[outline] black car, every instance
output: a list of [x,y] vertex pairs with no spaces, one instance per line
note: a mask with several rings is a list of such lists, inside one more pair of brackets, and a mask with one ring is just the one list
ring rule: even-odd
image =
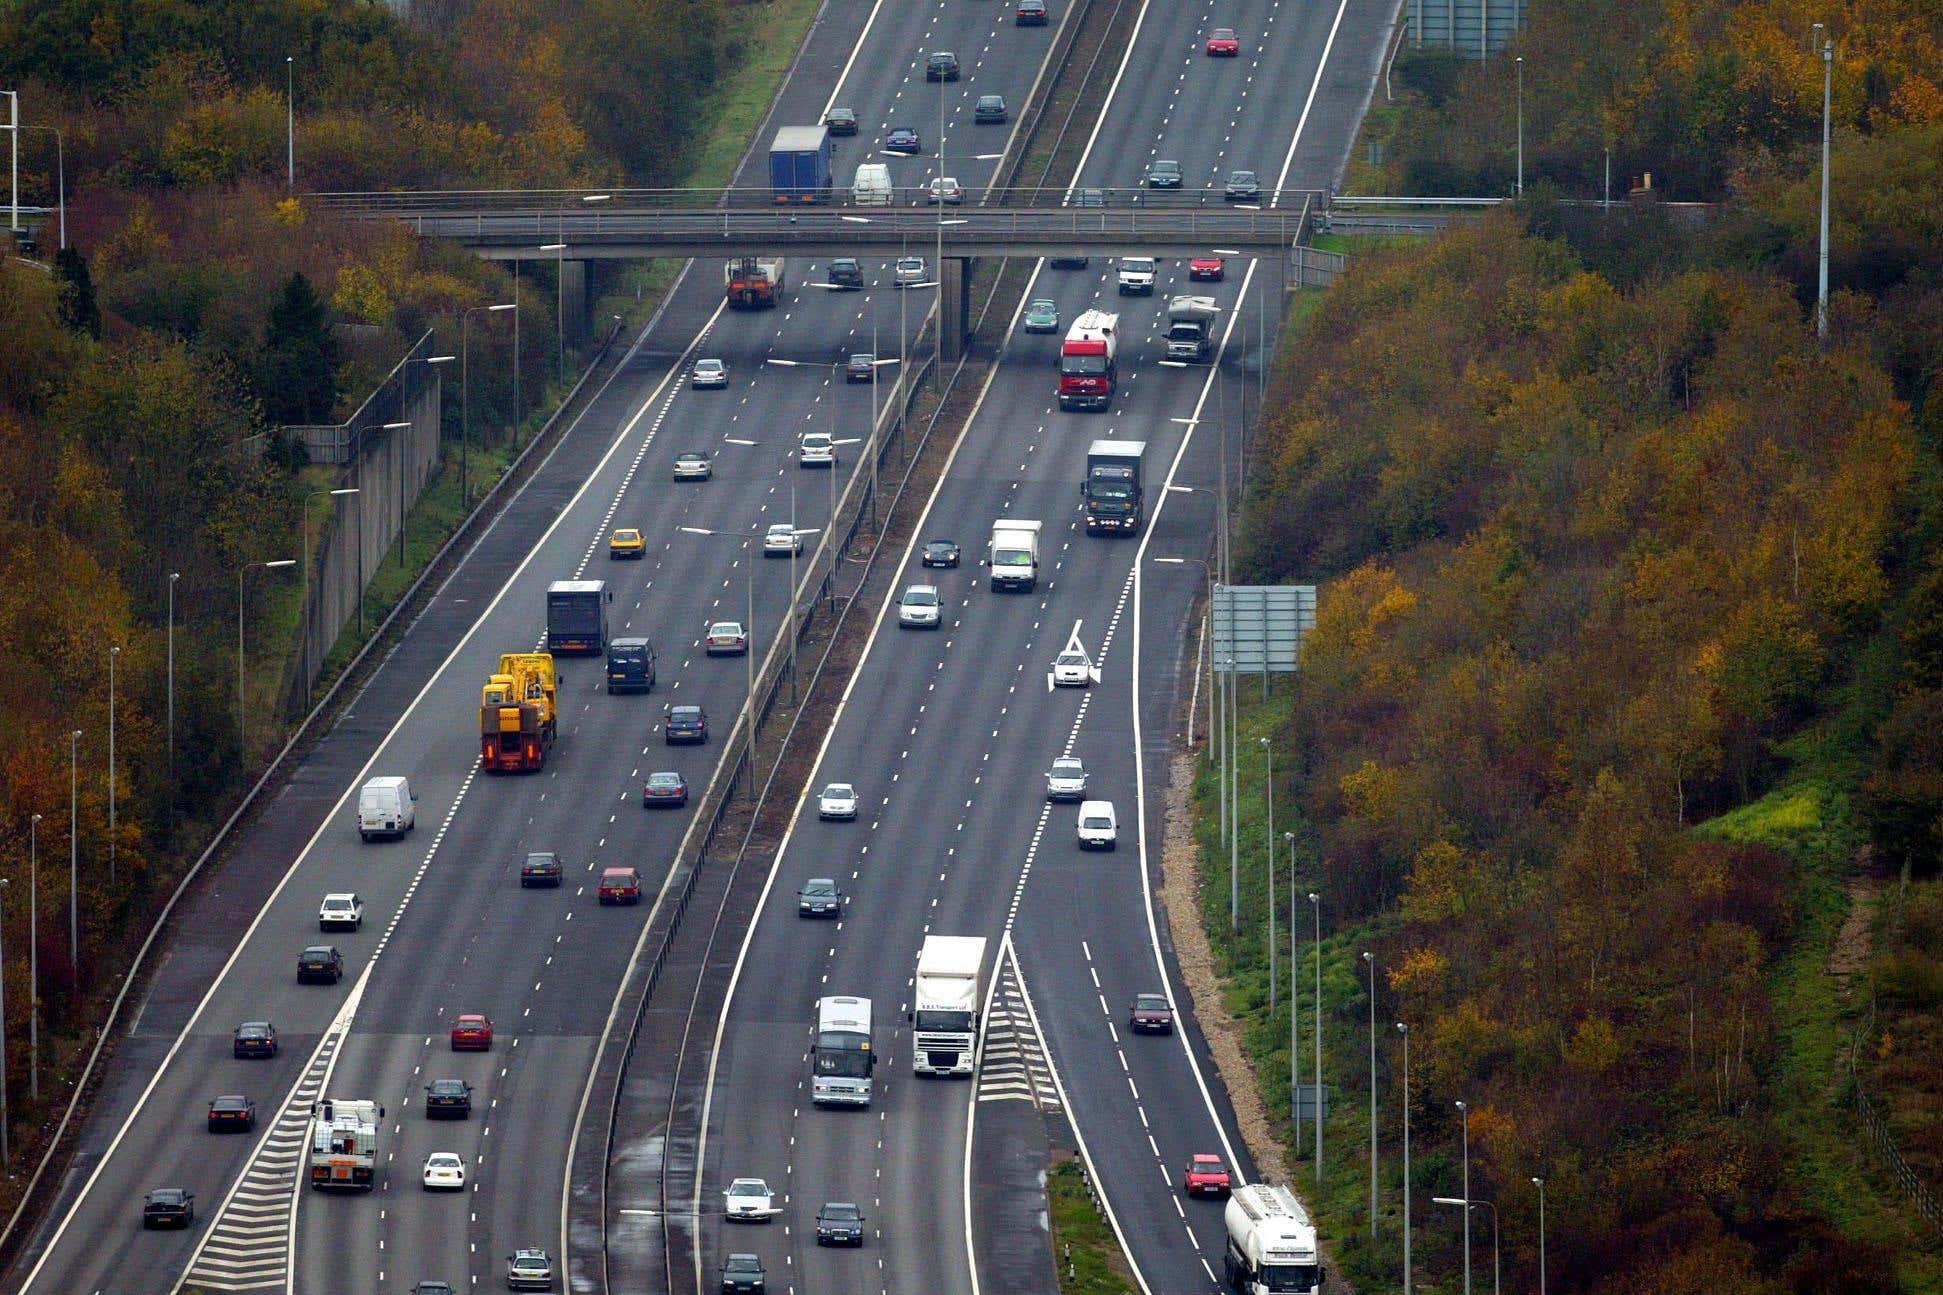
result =
[[666,718],[664,726],[664,738],[666,744],[688,743],[693,744],[705,743],[707,739],[707,723],[704,708],[698,705],[671,705],[666,708]]
[[1035,25],[1046,26],[1049,20],[1045,0],[1018,0],[1015,16],[1015,22],[1017,26]]
[[864,1244],[864,1217],[856,1204],[845,1202],[827,1202],[820,1208],[816,1217],[816,1241],[817,1245],[854,1245],[860,1247]]
[[194,1218],[194,1194],[177,1187],[163,1187],[146,1192],[143,1204],[142,1219],[144,1228],[177,1227],[187,1228],[192,1225]]
[[622,692],[652,692],[656,679],[656,658],[651,640],[643,637],[623,637],[609,640],[607,652],[607,691],[611,694]]
[[876,369],[876,357],[868,352],[849,355],[845,368],[846,383],[868,383],[874,381]]
[[828,273],[828,282],[834,290],[861,290],[865,285],[862,268],[857,259],[852,257],[836,257],[830,263]]
[[428,1119],[468,1119],[471,1108],[472,1085],[457,1079],[438,1079],[425,1086],[426,1098],[426,1114]]
[[554,852],[533,852],[526,855],[520,870],[520,883],[522,887],[559,887],[563,881],[563,864]]
[[241,1023],[233,1033],[233,1056],[239,1058],[276,1057],[278,1050],[278,1041],[275,1027],[266,1020]]
[[855,136],[858,131],[858,123],[856,114],[851,108],[838,106],[830,109],[823,120],[830,136]]
[[837,917],[841,916],[842,900],[840,891],[834,880],[827,878],[810,878],[799,890],[799,917]]
[[722,1265],[720,1272],[720,1289],[723,1295],[746,1295],[750,1292],[762,1292],[766,1290],[766,1271],[758,1255],[743,1253],[731,1253]]
[[1131,1005],[1129,1017],[1129,1029],[1134,1032],[1172,1033],[1174,1021],[1172,1008],[1163,994],[1155,993],[1142,993],[1135,996]]
[[323,982],[335,984],[341,979],[343,972],[343,958],[334,946],[319,945],[304,949],[297,962],[297,983]]
[[244,1095],[223,1095],[210,1100],[207,1113],[207,1128],[209,1132],[252,1131],[256,1123],[256,1108],[253,1100]]
[[1235,170],[1230,173],[1224,191],[1224,200],[1235,202],[1258,202],[1261,195],[1260,185],[1256,173],[1250,170]]
[[1180,189],[1183,183],[1182,172],[1179,162],[1171,160],[1156,160],[1148,165],[1145,182],[1147,187],[1151,189]]
[[885,151],[910,154],[918,154],[922,148],[920,135],[914,128],[900,126],[891,128],[887,135],[883,146]]
[[926,543],[921,560],[922,566],[928,568],[957,568],[960,564],[961,553],[957,543],[949,540],[934,540]]
[[928,58],[926,68],[926,82],[954,82],[960,80],[960,71],[959,62],[955,53],[939,51],[931,53]]
[[975,103],[974,118],[975,124],[1001,124],[1007,121],[1008,117],[1007,107],[1002,96],[997,94],[981,95]]

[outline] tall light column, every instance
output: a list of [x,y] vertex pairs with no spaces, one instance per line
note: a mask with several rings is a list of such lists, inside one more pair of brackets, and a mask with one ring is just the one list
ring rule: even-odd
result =
[[287,89],[287,193],[294,194],[294,58],[286,55]]
[[79,989],[78,955],[78,743],[83,734],[83,730],[75,729],[70,732],[70,954],[71,974]]
[[757,553],[754,545],[761,542],[752,530],[749,534],[682,525],[679,530],[693,535],[740,540],[747,565],[745,590],[746,608],[744,625],[746,689],[743,707],[745,717],[745,740],[747,744],[749,773],[747,795],[752,802],[755,798],[756,763],[754,692],[754,654],[755,632],[753,613],[753,570]]
[[1265,835],[1267,884],[1268,888],[1267,938],[1269,958],[1270,1005],[1271,1014],[1278,1009],[1278,986],[1275,896],[1275,874],[1273,808],[1272,746],[1268,737],[1264,736],[1258,739],[1267,763],[1265,778],[1265,795],[1267,819],[1267,829]]
[[39,1014],[38,975],[37,876],[37,828],[43,816],[38,812],[30,816],[30,927],[29,936],[30,958],[30,1099],[37,1104],[39,1099],[38,1074],[38,1022]]
[[1523,142],[1523,92],[1522,87],[1523,55],[1515,58],[1517,79],[1517,141],[1516,194],[1522,197],[1523,187],[1524,155]]
[[[1288,925],[1289,953],[1288,959],[1289,985],[1289,1029],[1292,1118],[1299,1109],[1300,1076],[1299,1071],[1299,1018],[1298,963],[1296,947],[1294,898],[1296,894],[1295,879],[1295,833],[1285,831],[1289,859],[1288,890],[1291,906],[1291,919]],[[1293,1118],[1299,1148],[1301,1126],[1299,1118]]]
[[1410,1095],[1409,1026],[1399,1021],[1396,1026],[1402,1042],[1402,1134],[1403,1156],[1402,1196],[1403,1212],[1403,1295],[1412,1295],[1412,1242],[1409,1111]]
[[109,828],[108,836],[111,888],[115,886],[117,878],[117,837],[116,720],[116,692],[118,659],[121,651],[120,645],[111,645],[109,652],[108,729],[108,798]]
[[1828,277],[1831,110],[1833,41],[1825,39],[1821,51],[1824,70],[1824,93],[1821,154],[1822,158],[1820,200],[1820,233],[1818,262],[1817,335],[1826,338],[1828,322]]
[[181,573],[171,571],[167,579],[167,629],[166,633],[167,651],[166,678],[166,760],[169,783],[168,801],[172,819],[176,794],[174,760],[175,756],[174,733],[175,724],[174,685],[174,608],[175,591]]
[[1322,1059],[1323,1005],[1321,988],[1322,982],[1322,951],[1320,945],[1320,908],[1319,893],[1311,891],[1307,896],[1314,914],[1315,987],[1314,1010],[1315,1015],[1314,1070],[1315,1102],[1312,1112],[1314,1139],[1314,1171],[1316,1182],[1320,1184],[1323,1171],[1323,1092],[1321,1064]]
[[15,90],[5,90],[0,93],[8,96],[10,101],[10,120],[9,127],[11,148],[12,176],[10,219],[10,230],[16,232],[20,229],[19,216],[18,167],[19,109],[19,92]]
[[514,302],[464,308],[462,312],[462,435],[460,475],[462,513],[470,508],[468,469],[469,451],[469,323],[470,315],[481,311],[494,313],[518,310]]
[[1373,953],[1366,950],[1360,954],[1368,969],[1369,998],[1368,1010],[1369,1028],[1370,1182],[1370,1234],[1373,1241],[1377,1235],[1378,1185],[1378,1145],[1375,1005],[1376,997],[1375,961]]
[[[1464,1215],[1463,1232],[1463,1288],[1465,1295],[1471,1295],[1471,1243],[1469,1178],[1468,1131],[1469,1107],[1467,1101],[1459,1100],[1454,1103],[1461,1114],[1462,1140],[1462,1178]],[[1444,1204],[1448,1198],[1433,1198]]]
[[[7,1070],[5,1016],[4,975],[0,975],[0,1167],[10,1170],[10,1147],[8,1135],[9,1113],[7,1103],[6,1076]],[[0,919],[0,969],[4,969],[4,922]],[[9,886],[9,879],[0,878],[0,899]],[[4,908],[0,904],[0,918],[3,918]]]
[[1534,1175],[1530,1180],[1537,1187],[1539,1202],[1539,1276],[1538,1295],[1546,1295],[1546,1229],[1545,1206],[1545,1179]]
[[244,583],[248,570],[260,566],[267,570],[289,568],[298,565],[294,558],[270,561],[253,561],[244,564],[238,571],[237,618],[237,712],[239,743],[239,768],[246,769],[248,761],[245,686],[245,624]]
[[[359,487],[350,487],[313,491],[306,496],[300,519],[302,526],[303,556],[301,567],[303,576],[302,591],[302,636],[300,666],[303,672],[306,705],[310,700],[314,675],[323,662],[311,660],[311,640],[313,633],[309,587],[309,573],[311,566],[310,530],[308,522],[311,501],[320,497],[339,497],[359,494]],[[358,600],[362,601],[362,589],[360,585]]]

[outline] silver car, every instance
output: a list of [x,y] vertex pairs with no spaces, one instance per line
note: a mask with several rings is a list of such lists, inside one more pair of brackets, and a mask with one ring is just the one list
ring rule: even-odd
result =
[[901,288],[928,283],[927,263],[923,257],[900,257],[894,262],[893,277],[894,286]]
[[908,587],[900,598],[898,620],[900,628],[921,628],[938,629],[941,623],[941,601],[937,587],[926,584],[915,584]]
[[703,358],[697,360],[691,372],[691,387],[696,389],[707,388],[726,388],[728,381],[728,372],[723,361],[716,358]]
[[712,477],[712,463],[707,455],[699,453],[683,453],[678,455],[674,462],[672,476],[675,481],[699,480],[706,481]]
[[1047,775],[1047,800],[1056,802],[1084,800],[1087,783],[1087,775],[1081,760],[1075,757],[1061,757],[1054,760]]
[[800,555],[803,547],[801,533],[788,523],[779,523],[769,527],[763,542],[763,556],[788,556],[792,554]]

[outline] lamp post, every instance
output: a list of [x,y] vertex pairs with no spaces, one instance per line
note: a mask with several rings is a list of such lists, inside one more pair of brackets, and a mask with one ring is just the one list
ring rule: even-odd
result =
[[37,1104],[39,1099],[38,1076],[38,1020],[39,1014],[38,971],[37,878],[37,828],[43,816],[38,812],[30,816],[30,929],[29,936],[30,958],[30,1099]]
[[1534,1175],[1530,1180],[1538,1189],[1539,1211],[1539,1280],[1538,1295],[1546,1295],[1546,1231],[1545,1208],[1545,1179]]
[[752,545],[753,531],[747,534],[696,527],[682,526],[678,530],[695,535],[739,540],[748,560],[745,576],[746,618],[744,623],[746,691],[743,707],[746,720],[745,739],[748,745],[750,774],[747,795],[752,802],[755,798],[756,750],[754,736],[754,653],[755,631],[753,616],[753,576],[755,556]]
[[1493,1234],[1493,1293],[1499,1295],[1499,1232],[1497,1211],[1493,1202],[1481,1199],[1473,1200],[1451,1197],[1432,1197],[1434,1203],[1465,1208],[1466,1260],[1466,1289],[1469,1282],[1469,1219],[1471,1210],[1478,1208],[1491,1209]]
[[1409,1059],[1409,1028],[1407,1023],[1399,1022],[1395,1025],[1402,1041],[1402,1132],[1403,1160],[1402,1193],[1403,1215],[1403,1295],[1410,1295],[1412,1284],[1412,1244],[1409,1103],[1410,1064]]
[[167,580],[166,684],[166,761],[169,783],[168,801],[172,817],[175,803],[174,744],[174,598],[181,573],[170,571]]
[[1272,747],[1268,737],[1264,736],[1257,739],[1266,758],[1265,789],[1267,824],[1265,835],[1267,884],[1268,890],[1267,938],[1269,958],[1270,1006],[1271,1014],[1278,1010],[1278,984],[1275,897],[1275,876],[1273,807]]
[[1462,1201],[1454,1201],[1449,1198],[1433,1198],[1437,1203],[1450,1204],[1461,1204],[1465,1206],[1463,1230],[1463,1289],[1466,1295],[1471,1295],[1471,1236],[1469,1203],[1470,1199],[1469,1188],[1468,1123],[1469,1109],[1467,1101],[1459,1100],[1454,1103],[1461,1114],[1462,1142],[1462,1183],[1464,1195]]
[[1517,141],[1516,194],[1522,197],[1524,156],[1523,143],[1523,93],[1522,89],[1523,55],[1515,58],[1517,85]]
[[1824,38],[1821,49],[1824,72],[1824,93],[1821,154],[1820,229],[1818,264],[1817,332],[1819,338],[1826,338],[1828,322],[1828,279],[1831,111],[1833,41]]
[[115,886],[117,878],[117,846],[116,721],[115,708],[118,659],[121,651],[120,645],[111,645],[109,650],[108,725],[108,802],[109,824],[108,837],[111,889]]
[[71,973],[78,990],[79,984],[78,955],[78,743],[83,734],[83,730],[75,729],[70,732],[70,955]]
[[253,561],[243,564],[238,571],[237,618],[237,712],[239,743],[239,758],[241,767],[246,768],[248,760],[247,745],[245,685],[245,624],[244,583],[248,570],[260,566],[267,570],[289,568],[297,565],[297,561],[292,559],[266,561]]
[[[399,519],[399,562],[401,569],[407,565],[406,526],[409,511],[410,449],[403,436],[395,436],[390,439],[398,446],[397,471],[400,510]],[[383,430],[394,432],[414,429],[410,405],[409,375],[411,364],[421,364],[429,368],[457,361],[459,356],[443,355],[419,359],[407,356],[400,373],[401,413],[406,421],[383,424]],[[439,429],[434,427],[434,440],[436,444]]]
[[57,189],[59,237],[59,246],[64,251],[68,246],[66,226],[64,147],[64,133],[61,128],[52,126],[25,125],[18,128],[27,131],[43,131],[54,135],[57,142]]
[[[10,1145],[8,1139],[9,1112],[7,1103],[6,1072],[7,1063],[6,1054],[4,975],[0,973],[0,1166],[10,1170]],[[0,921],[0,970],[4,970],[4,948],[3,921]],[[4,897],[5,890],[9,887],[9,879],[0,878],[0,897]],[[0,916],[4,908],[0,907]]]
[[[558,341],[558,378],[564,389],[564,335],[565,325],[564,300],[564,253],[567,246],[564,236],[564,213],[568,204],[563,201],[556,215],[556,243],[541,246],[541,250],[556,252],[556,329]],[[595,204],[611,201],[613,194],[581,195],[580,200],[583,204]]]
[[1314,918],[1315,989],[1314,1070],[1315,1101],[1312,1113],[1314,1124],[1314,1171],[1316,1182],[1320,1184],[1323,1171],[1323,1092],[1321,1063],[1322,1059],[1323,1005],[1321,989],[1322,977],[1322,953],[1320,945],[1320,902],[1318,893],[1311,891],[1306,895],[1312,906]]
[[469,507],[470,499],[468,473],[469,441],[469,323],[471,314],[480,312],[495,313],[518,310],[516,303],[501,303],[465,308],[462,312],[462,435],[460,475],[462,512]]
[[17,232],[19,228],[18,158],[19,118],[19,90],[5,90],[0,92],[10,99],[10,118],[9,125],[11,149],[11,172],[12,176],[10,222],[10,230]]
[[287,108],[287,193],[294,194],[294,56],[286,56],[287,88],[286,104]]
[[1373,953],[1366,950],[1360,955],[1368,970],[1369,1000],[1368,1006],[1370,1139],[1370,1236],[1375,1241],[1377,1234],[1378,1188],[1378,1151],[1375,1005],[1376,997],[1375,961]]
[[[311,657],[311,641],[313,630],[309,589],[309,573],[311,566],[311,556],[309,518],[311,501],[321,497],[340,497],[360,494],[360,488],[350,487],[313,491],[306,496],[300,519],[302,526],[303,556],[301,567],[303,578],[302,590],[303,628],[301,663],[304,678],[306,705],[310,702],[315,669]],[[362,589],[360,585],[359,596],[361,603]]]
[[[1300,1090],[1299,1063],[1299,1013],[1298,968],[1296,948],[1294,897],[1296,893],[1295,882],[1295,835],[1292,831],[1284,833],[1289,859],[1288,889],[1291,905],[1291,917],[1288,934],[1290,949],[1288,961],[1289,981],[1289,1023],[1291,1100],[1295,1103]],[[1294,1121],[1299,1145],[1300,1123],[1299,1118]]]

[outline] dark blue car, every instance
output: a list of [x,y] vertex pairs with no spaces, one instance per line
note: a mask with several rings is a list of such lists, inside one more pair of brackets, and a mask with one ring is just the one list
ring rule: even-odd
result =
[[666,708],[666,718],[664,726],[664,739],[667,744],[701,744],[707,741],[707,723],[704,708],[696,705],[671,705]]

